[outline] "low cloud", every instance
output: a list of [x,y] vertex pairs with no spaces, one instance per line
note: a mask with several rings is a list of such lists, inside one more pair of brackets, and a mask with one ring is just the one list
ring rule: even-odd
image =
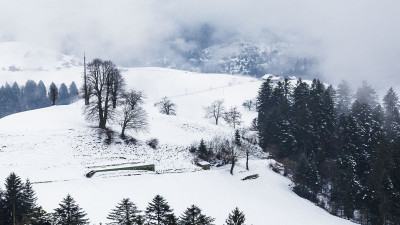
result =
[[72,0],[68,1],[41,0],[37,1],[21,0],[0,2],[0,40],[5,41],[13,40],[34,43],[68,54],[80,56],[85,50],[90,58],[97,57],[110,59],[123,66],[145,65],[155,57],[174,54],[176,51],[199,47],[203,42],[190,40],[190,35],[202,35],[198,31],[205,26],[212,30],[212,35],[204,42],[227,42],[235,40],[245,40],[273,45],[282,42],[290,44],[292,55],[315,57],[319,59],[321,78],[330,82],[337,83],[342,79],[358,84],[363,80],[369,80],[377,89],[400,84],[400,47],[398,43],[400,39],[400,5],[399,1],[341,0],[333,1],[289,0],[264,0],[230,1],[226,0],[202,1],[198,0],[190,1],[181,0],[175,1],[154,1],[150,0],[136,1],[121,0],[117,1],[91,0],[85,1]]

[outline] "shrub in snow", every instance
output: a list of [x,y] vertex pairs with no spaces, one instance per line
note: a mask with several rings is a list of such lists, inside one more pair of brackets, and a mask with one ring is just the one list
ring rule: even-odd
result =
[[146,143],[147,145],[154,149],[156,149],[158,147],[159,143],[158,139],[156,138],[152,138],[146,141]]

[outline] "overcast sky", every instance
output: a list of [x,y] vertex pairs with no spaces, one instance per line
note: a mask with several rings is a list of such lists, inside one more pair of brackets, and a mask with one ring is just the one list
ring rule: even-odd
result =
[[209,23],[222,38],[234,35],[239,38],[263,43],[286,42],[294,46],[294,54],[316,56],[321,62],[321,71],[323,78],[327,81],[335,83],[342,79],[353,81],[367,80],[379,88],[400,83],[400,1],[390,0],[373,1],[365,0],[334,0],[330,1],[312,0],[246,0],[241,1],[227,0],[187,0],[173,1],[165,0],[153,1],[149,0],[135,1],[70,0],[66,1],[50,0],[0,0],[0,41],[22,41],[36,44],[69,54],[80,56],[85,49],[89,56],[111,59],[120,65],[131,65],[149,60],[155,55],[170,51],[167,41],[173,41],[184,46],[188,44],[178,37],[183,27],[194,27]]

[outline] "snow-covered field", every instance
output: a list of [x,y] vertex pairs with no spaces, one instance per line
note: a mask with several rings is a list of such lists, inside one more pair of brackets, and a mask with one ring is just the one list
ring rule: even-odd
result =
[[[247,224],[261,225],[266,224],[350,224],[350,222],[333,216],[309,202],[296,196],[291,190],[289,180],[271,171],[268,167],[269,160],[254,158],[250,161],[250,172],[243,169],[241,160],[232,177],[229,173],[229,166],[203,171],[193,164],[193,156],[186,150],[190,144],[201,139],[209,140],[217,135],[226,136],[233,136],[234,130],[225,124],[215,126],[211,120],[204,118],[204,107],[215,100],[224,99],[226,107],[237,106],[243,114],[244,126],[249,126],[256,113],[245,110],[241,105],[244,101],[255,97],[261,84],[260,80],[249,77],[218,74],[202,74],[159,68],[122,68],[122,73],[126,79],[127,87],[143,91],[147,95],[145,108],[149,115],[149,131],[145,133],[133,134],[140,142],[136,145],[124,144],[117,136],[111,145],[105,144],[103,134],[90,123],[86,122],[82,113],[82,100],[67,106],[57,106],[14,114],[0,119],[0,181],[4,179],[10,172],[15,172],[23,178],[30,178],[38,195],[39,202],[47,211],[52,211],[66,194],[70,193],[87,212],[93,224],[105,223],[108,212],[124,197],[130,197],[143,211],[150,200],[157,194],[164,195],[179,216],[190,204],[197,204],[208,215],[216,218],[215,224],[222,224],[231,210],[237,206],[246,213]],[[20,50],[30,47],[1,43],[0,50],[8,49],[10,56],[0,67],[0,83],[17,81],[23,84],[27,79],[42,80],[47,86],[53,81],[57,83],[74,81],[80,86],[83,69],[79,60],[40,49],[34,49],[28,52]],[[132,172],[98,174],[89,179],[83,175],[93,168],[138,163],[155,163],[157,172],[138,173]],[[177,116],[168,116],[160,114],[153,104],[166,95],[177,105]],[[153,137],[160,139],[160,146],[154,150],[146,145],[145,141]],[[241,181],[242,177],[257,173],[261,176],[255,180]],[[21,71],[11,71],[7,68],[13,65]],[[120,128],[115,124],[109,124],[118,133]],[[37,59],[43,56],[43,60]]]

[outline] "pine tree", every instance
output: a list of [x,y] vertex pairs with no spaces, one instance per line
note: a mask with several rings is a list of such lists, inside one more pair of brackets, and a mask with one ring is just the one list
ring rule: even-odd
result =
[[346,81],[342,80],[339,84],[337,90],[337,111],[338,115],[345,114],[343,115],[348,115],[350,112],[350,108],[352,100],[352,95],[351,90],[349,85]]
[[192,205],[184,211],[183,215],[180,218],[180,225],[212,225],[213,223],[214,219],[205,215],[201,213],[201,209],[195,205]]
[[6,216],[5,220],[7,224],[17,225],[22,219],[24,215],[25,210],[24,209],[24,185],[20,178],[15,173],[11,173],[6,179],[6,183],[5,184],[6,190],[4,194]]
[[5,207],[6,205],[4,197],[4,193],[3,190],[0,189],[0,225],[5,225],[6,223],[6,211]]
[[264,81],[259,91],[257,99],[257,109],[258,115],[257,122],[257,126],[259,134],[260,145],[264,150],[268,147],[270,134],[269,135],[270,128],[268,122],[269,113],[272,105],[272,93],[273,89],[271,79],[266,79],[268,80]]
[[43,81],[40,80],[37,87],[37,107],[40,108],[41,108],[49,106],[49,103],[47,97],[47,91],[45,86],[43,82]]
[[307,157],[310,153],[312,148],[312,125],[311,121],[312,121],[311,113],[309,104],[310,92],[309,86],[304,82],[300,79],[299,79],[295,88],[293,96],[293,116],[294,136],[297,142],[297,150],[299,154],[305,154]]
[[355,167],[356,163],[353,157],[350,152],[346,152],[344,149],[340,154],[338,158],[335,162],[336,166],[332,182],[331,197],[330,201],[332,205],[336,207],[339,212],[341,217],[345,217],[351,220],[354,216],[354,212],[356,208],[356,203],[358,191],[360,190],[359,183],[356,175],[356,171]]
[[226,225],[245,225],[245,216],[243,212],[242,212],[236,207],[228,217],[226,221]]
[[365,103],[369,105],[373,108],[377,105],[378,101],[378,97],[375,90],[365,81],[363,81],[361,87],[357,89],[356,96],[356,100],[357,100],[361,103]]
[[395,139],[400,136],[400,120],[399,103],[399,99],[398,95],[394,92],[393,88],[390,88],[387,92],[383,99],[383,103],[385,110],[385,129],[388,135],[388,137],[391,142]]
[[78,97],[79,93],[78,89],[75,83],[76,82],[72,82],[69,87],[69,94],[71,99],[75,99],[74,98]]
[[174,214],[170,214],[167,216],[166,223],[168,225],[178,225],[178,219]]
[[110,224],[119,225],[136,225],[137,223],[138,214],[140,213],[136,206],[129,198],[124,198],[116,207],[116,208],[111,211],[108,216],[107,219],[114,221]]
[[14,82],[12,86],[12,97],[11,97],[14,104],[14,113],[16,112],[20,112],[22,110],[21,95],[21,90],[17,82]]
[[198,148],[198,156],[200,159],[207,160],[208,153],[207,148],[203,139],[201,139],[200,144]]
[[355,130],[349,132],[347,135],[354,135],[356,131],[360,138],[361,139],[357,141],[360,143],[357,147],[358,148],[353,150],[356,154],[354,155],[357,165],[357,174],[361,179],[364,185],[366,179],[366,175],[369,170],[369,165],[370,155],[372,151],[371,147],[372,135],[372,129],[371,125],[373,124],[372,117],[372,110],[370,106],[366,103],[362,103],[356,100],[352,107],[352,117],[358,125],[352,124],[348,124],[359,130],[355,131]]
[[59,208],[56,208],[54,214],[55,224],[60,225],[83,225],[88,224],[88,219],[86,218],[86,214],[79,206],[72,197],[68,194],[66,198],[65,197],[59,205]]
[[60,85],[58,98],[59,100],[59,104],[66,105],[64,104],[69,104],[70,102],[70,97],[67,86],[63,83]]
[[38,88],[36,82],[32,80],[28,80],[25,85],[24,87],[23,94],[23,98],[24,110],[28,110],[35,109],[39,108],[37,104],[37,99],[38,101],[37,95],[38,91],[37,90]]
[[36,203],[37,199],[35,195],[35,193],[32,187],[32,185],[29,179],[28,178],[23,186],[22,194],[23,192],[23,209],[24,217],[29,217],[34,211],[36,207]]
[[43,211],[42,207],[35,207],[33,210],[26,218],[23,222],[23,224],[36,225],[51,225],[51,215],[44,210]]
[[139,225],[145,225],[145,220],[144,216],[143,216],[139,214],[138,216],[137,214],[136,220],[136,224]]
[[146,208],[146,217],[149,225],[166,225],[166,222],[171,214],[173,214],[173,211],[163,197],[159,195],[156,195]]
[[57,98],[58,100],[58,95],[59,95],[57,86],[52,82],[49,89],[48,97],[52,103],[52,105],[55,105]]
[[373,156],[371,172],[370,173],[372,185],[375,195],[379,203],[378,205],[379,213],[380,224],[387,224],[390,219],[392,210],[394,207],[394,197],[395,191],[393,188],[393,184],[390,175],[392,172],[392,165],[390,151],[389,143],[383,133],[382,134],[379,139],[379,144],[377,147],[375,155]]
[[297,164],[296,169],[294,176],[294,181],[295,185],[293,191],[300,196],[315,202],[317,194],[319,193],[321,188],[319,175],[312,153],[309,159],[303,156],[299,163]]

